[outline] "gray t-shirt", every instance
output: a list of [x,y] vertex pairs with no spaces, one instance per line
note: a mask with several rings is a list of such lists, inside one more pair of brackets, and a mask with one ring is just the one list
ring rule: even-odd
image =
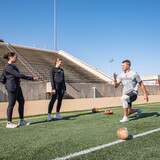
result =
[[124,95],[132,91],[136,91],[138,90],[137,83],[141,82],[142,81],[140,77],[137,72],[131,71],[131,70],[127,73],[124,72],[119,75],[118,75],[117,79],[117,83],[121,83],[123,87],[123,95]]

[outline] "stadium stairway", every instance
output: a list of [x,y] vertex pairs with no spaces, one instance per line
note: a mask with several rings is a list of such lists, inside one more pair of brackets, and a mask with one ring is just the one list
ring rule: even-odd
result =
[[41,78],[39,79],[41,80],[45,80],[45,77],[39,72],[37,72],[39,71],[35,69],[29,62],[24,59],[18,51],[15,51],[17,50],[13,48],[12,45],[8,44],[7,43],[7,47],[11,52],[15,52],[18,56],[19,61],[33,74],[33,76]]
[[[18,56],[20,62],[34,75],[32,76],[35,76],[41,78],[39,79],[43,81],[47,80],[46,77],[39,72],[29,63],[27,63],[29,62],[25,60],[18,51],[15,51],[17,50],[13,48],[12,45],[8,44],[7,47],[10,51],[15,52]],[[67,91],[65,95],[66,97],[73,98],[80,98],[79,93],[79,91],[75,88],[71,84],[66,82]],[[49,83],[51,82],[47,83],[47,91],[49,86],[50,93],[51,91],[51,83]]]
[[[3,60],[3,55],[6,53],[11,51],[12,50],[8,49],[7,44],[3,43],[0,43],[0,72],[1,74],[4,66],[7,62],[4,58]],[[17,61],[16,66],[18,67],[22,74],[28,75],[29,76],[33,76],[33,74],[19,61]]]

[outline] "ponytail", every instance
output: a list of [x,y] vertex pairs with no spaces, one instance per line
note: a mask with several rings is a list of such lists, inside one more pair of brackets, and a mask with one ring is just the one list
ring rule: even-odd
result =
[[3,56],[3,58],[9,60],[11,56],[12,57],[15,56],[16,53],[12,52],[7,52],[9,53],[5,53]]

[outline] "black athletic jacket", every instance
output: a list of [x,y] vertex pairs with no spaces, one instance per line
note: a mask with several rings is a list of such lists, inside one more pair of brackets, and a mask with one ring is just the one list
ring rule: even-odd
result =
[[6,78],[6,81],[5,86],[6,90],[11,91],[15,91],[20,84],[20,78],[28,80],[33,80],[33,77],[22,75],[24,74],[20,74],[19,70],[15,65],[7,63],[4,68],[4,74]]
[[66,89],[65,81],[64,70],[61,68],[52,67],[50,72],[51,74],[51,80],[52,90],[57,89],[61,89],[65,91]]

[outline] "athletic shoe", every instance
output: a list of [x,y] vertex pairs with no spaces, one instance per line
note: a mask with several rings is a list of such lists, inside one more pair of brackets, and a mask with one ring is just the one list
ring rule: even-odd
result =
[[51,115],[48,115],[47,117],[47,121],[51,121],[52,119]]
[[7,123],[6,128],[17,128],[19,126],[15,124],[11,122],[12,123]]
[[139,119],[140,116],[141,118],[142,110],[140,107],[138,110],[138,114],[136,115]]
[[56,119],[63,119],[63,117],[59,114],[57,114],[53,117]]
[[119,121],[122,122],[128,122],[129,120],[129,118],[127,117],[123,117],[123,119]]
[[19,121],[18,126],[23,126],[30,125],[30,123],[24,120],[20,120],[22,121]]

